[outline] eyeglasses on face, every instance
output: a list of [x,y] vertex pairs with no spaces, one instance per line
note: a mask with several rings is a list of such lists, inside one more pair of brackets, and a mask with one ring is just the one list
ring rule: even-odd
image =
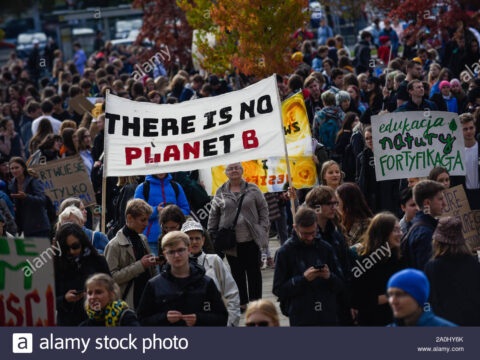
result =
[[69,245],[67,245],[68,248],[72,250],[77,250],[81,248],[81,246],[80,242],[74,242],[73,244]]
[[166,255],[170,257],[173,257],[178,254],[179,255],[183,255],[187,250],[187,248],[179,248],[181,249],[173,250],[169,250],[165,252]]
[[240,170],[243,168],[239,166],[235,166],[233,167],[227,168],[226,171],[228,172],[236,170]]
[[267,321],[261,321],[257,322],[247,322],[246,325],[248,327],[268,327],[268,325],[269,325]]

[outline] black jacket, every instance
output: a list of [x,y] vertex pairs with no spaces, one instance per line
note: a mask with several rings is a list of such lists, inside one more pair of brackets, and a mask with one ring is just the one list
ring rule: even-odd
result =
[[86,279],[91,275],[98,273],[104,273],[110,275],[108,265],[104,257],[100,255],[95,255],[91,254],[89,249],[85,249],[83,255],[80,257],[78,262],[72,260],[66,263],[61,259],[55,257],[55,277],[56,295],[57,317],[57,325],[62,326],[77,326],[85,320],[87,320],[87,316],[84,309],[84,305],[85,297],[74,303],[66,302],[64,295],[70,290],[84,290]]
[[429,301],[435,314],[459,325],[464,326],[480,326],[480,264],[475,257],[466,255],[457,257],[449,256],[443,256],[429,261],[425,267],[425,271],[430,283],[430,296]]
[[399,180],[391,180],[377,181],[376,178],[373,154],[372,149],[366,148],[357,156],[356,175],[355,181],[364,195],[371,210],[375,213],[382,211],[389,211],[399,216],[399,209],[400,197],[399,192],[400,184]]
[[[370,43],[366,40],[360,40],[358,44],[355,46],[354,51],[354,59],[353,63],[356,69],[360,69],[360,73],[369,69],[369,64],[371,57],[370,52]],[[358,70],[357,73],[359,73]]]
[[[381,305],[378,304],[378,296],[386,293],[387,282],[391,276],[400,270],[406,267],[404,262],[392,256],[388,258],[382,258],[389,255],[385,249],[383,254],[377,251],[369,256],[359,258],[352,270],[353,274],[352,291],[353,304],[354,308],[358,309],[358,322],[360,326],[385,326],[389,324],[393,321],[393,315],[390,307],[388,303]],[[373,267],[366,269],[367,259],[373,262],[378,260]]]
[[137,309],[137,313],[140,323],[144,326],[184,326],[187,324],[182,320],[172,324],[167,320],[167,315],[168,311],[173,310],[179,311],[183,314],[197,314],[197,320],[195,326],[227,326],[228,314],[220,294],[213,280],[209,277],[205,275],[205,270],[198,264],[190,262],[190,274],[188,278],[182,279],[174,277],[171,273],[171,268],[169,264],[165,265],[161,273],[148,281]]
[[[334,325],[338,324],[337,313],[336,297],[343,287],[343,283],[336,272],[337,266],[331,247],[318,238],[313,241],[312,245],[307,245],[300,240],[294,232],[291,238],[276,252],[276,263],[273,284],[273,294],[279,297],[281,301],[285,302],[291,326],[303,326]],[[330,279],[317,278],[310,282],[304,277],[305,270],[319,263],[327,264],[331,273]]]
[[[30,176],[26,176],[23,185],[23,192],[27,193],[27,198],[23,199],[13,199],[16,211],[15,216],[19,234],[23,231],[25,237],[35,234],[39,232],[50,231],[50,224],[46,209],[46,197],[40,180]],[[8,185],[10,194],[14,194],[18,193],[17,188],[17,182],[14,178]]]

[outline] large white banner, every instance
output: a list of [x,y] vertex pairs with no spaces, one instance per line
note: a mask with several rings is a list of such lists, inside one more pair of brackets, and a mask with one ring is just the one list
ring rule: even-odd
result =
[[411,111],[372,116],[373,149],[376,175],[377,180],[402,179],[412,177],[421,177],[428,176],[430,171],[436,167],[445,167],[451,175],[465,175],[465,152],[462,128],[457,113],[434,111],[429,112],[417,111]]
[[244,89],[219,96],[200,99],[177,104],[168,104],[160,105],[142,102],[136,102],[108,94],[106,100],[105,148],[105,176],[119,176],[142,175],[206,168],[230,163],[284,155],[284,132],[281,117],[281,105],[278,98],[275,75]]

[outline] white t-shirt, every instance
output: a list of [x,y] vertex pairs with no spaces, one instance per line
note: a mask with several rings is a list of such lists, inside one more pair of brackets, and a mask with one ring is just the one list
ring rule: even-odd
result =
[[40,122],[43,118],[47,118],[50,122],[52,126],[54,134],[59,134],[60,129],[62,122],[58,120],[51,116],[48,116],[44,115],[37,118],[33,121],[31,126],[32,128],[32,134],[35,135]]
[[479,167],[478,146],[478,142],[476,142],[474,146],[469,148],[465,146],[466,160],[465,166],[466,168],[466,189],[476,189],[480,188],[479,183]]

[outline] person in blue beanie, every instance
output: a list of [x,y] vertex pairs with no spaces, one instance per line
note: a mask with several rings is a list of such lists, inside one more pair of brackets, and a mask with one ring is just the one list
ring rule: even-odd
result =
[[421,271],[414,269],[408,268],[394,274],[389,280],[387,284],[387,296],[394,315],[394,323],[388,325],[393,327],[402,326],[448,326],[450,327],[457,326],[449,321],[435,315],[431,310],[426,310],[430,307],[425,305],[429,295],[430,285],[426,275]]

